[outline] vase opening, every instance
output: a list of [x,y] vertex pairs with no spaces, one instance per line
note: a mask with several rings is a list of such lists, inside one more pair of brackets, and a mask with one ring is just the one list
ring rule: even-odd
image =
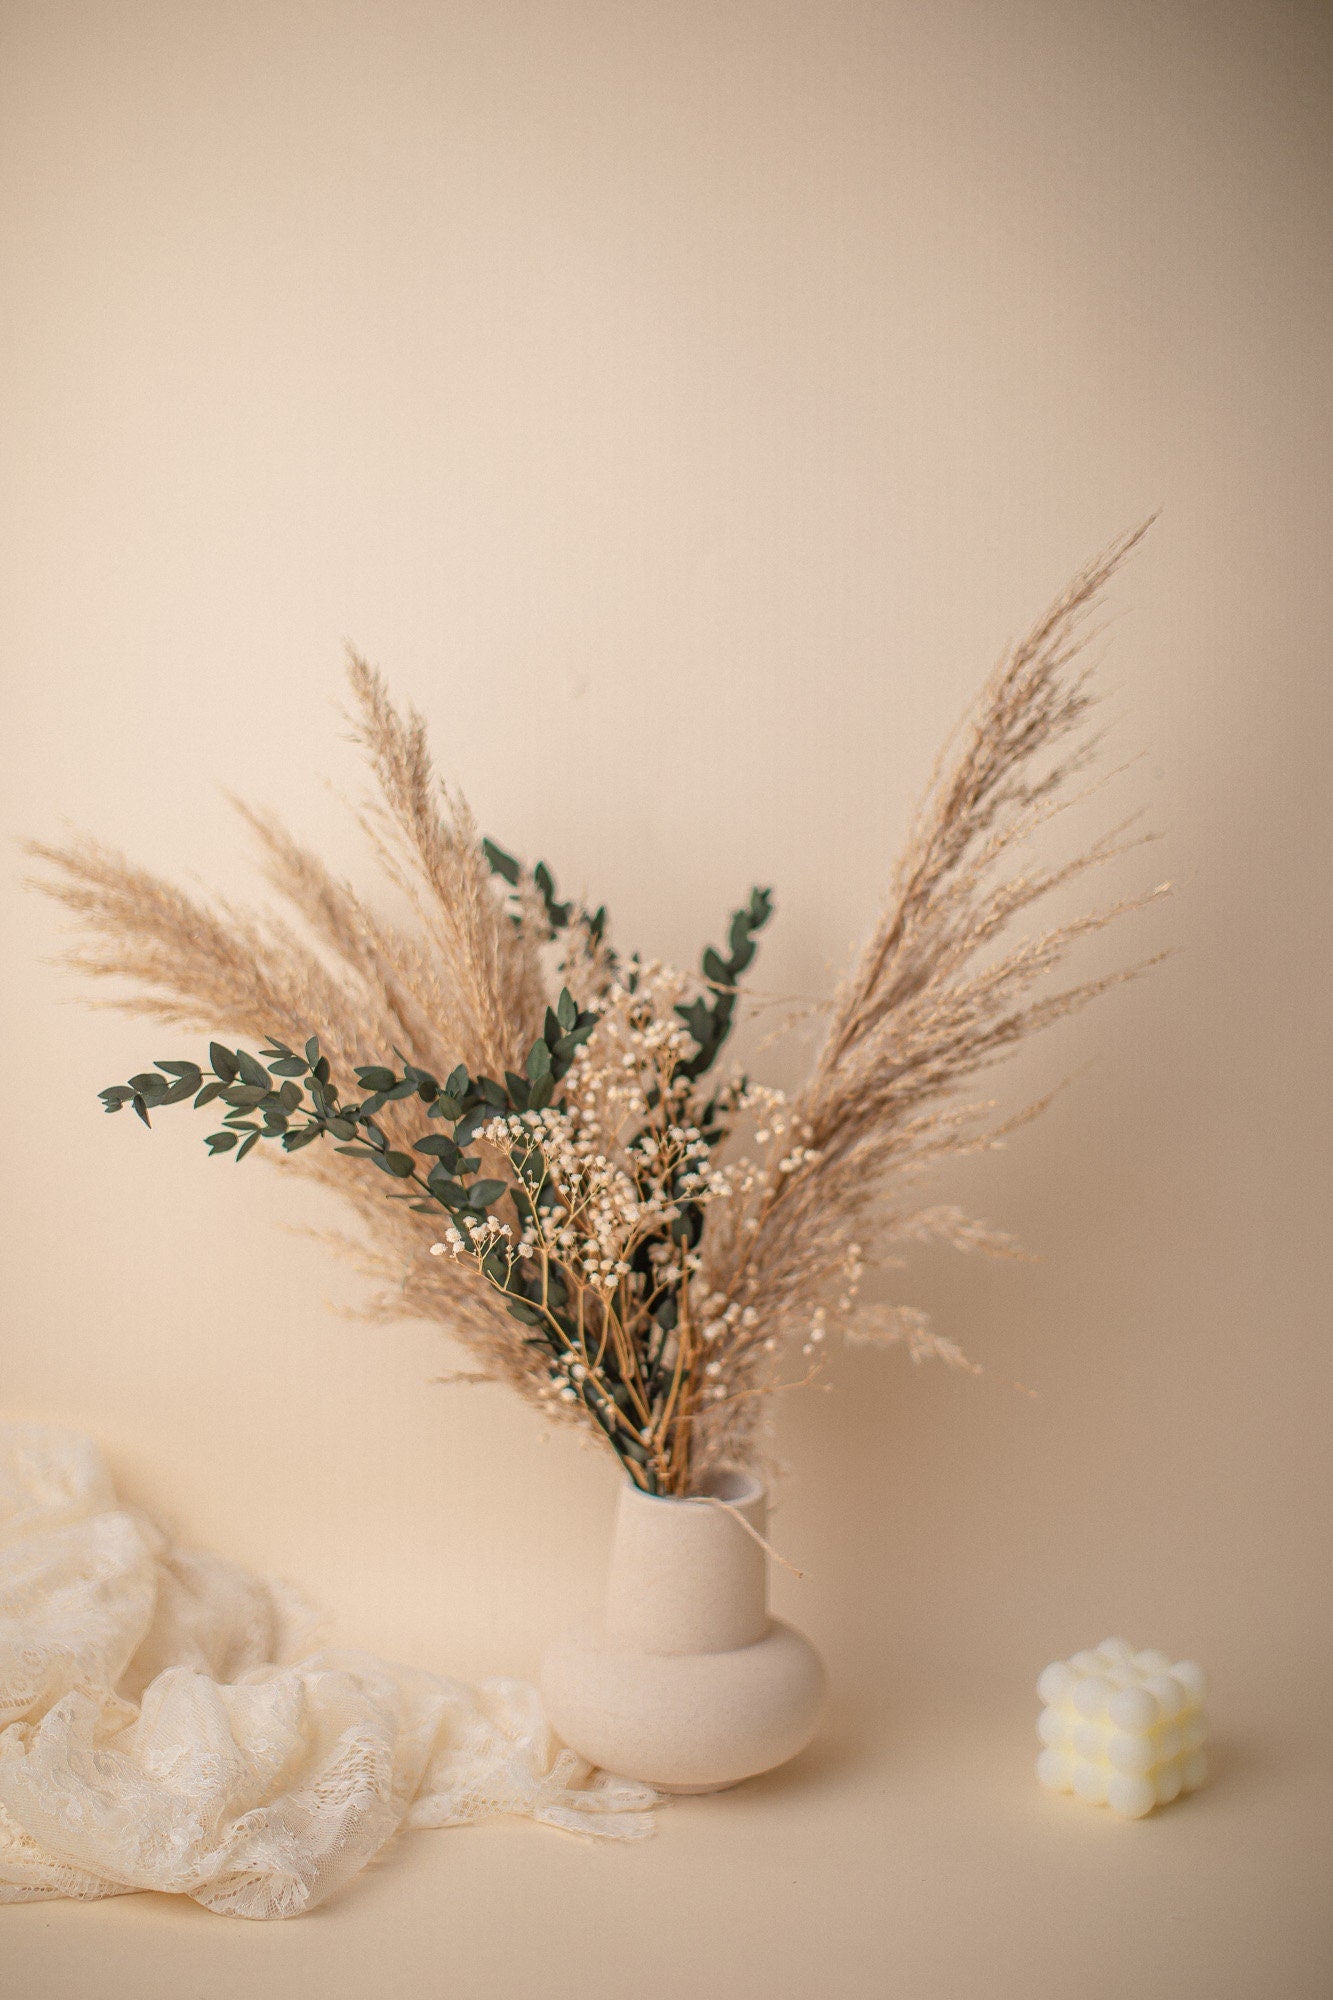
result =
[[740,1509],[754,1508],[758,1502],[766,1505],[767,1491],[762,1480],[752,1473],[731,1469],[718,1469],[706,1473],[697,1488],[685,1494],[649,1494],[631,1482],[625,1482],[625,1487],[635,1500],[662,1503],[674,1507],[720,1502],[725,1506]]
[[728,1505],[740,1507],[752,1504],[763,1495],[764,1489],[761,1481],[754,1474],[732,1469],[722,1469],[706,1475],[697,1493],[686,1497],[707,1500],[718,1500]]

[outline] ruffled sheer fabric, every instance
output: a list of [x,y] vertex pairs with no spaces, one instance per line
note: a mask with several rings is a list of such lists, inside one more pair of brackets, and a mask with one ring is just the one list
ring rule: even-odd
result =
[[254,1918],[291,1917],[324,1901],[404,1827],[460,1825],[499,1814],[519,1814],[569,1831],[629,1839],[652,1831],[650,1789],[594,1770],[551,1736],[533,1688],[512,1679],[469,1685],[348,1650],[309,1650],[316,1622],[299,1595],[211,1554],[175,1548],[148,1518],[120,1505],[98,1449],[84,1436],[37,1425],[0,1425],[0,1901],[99,1897],[143,1889],[187,1894],[215,1911]]

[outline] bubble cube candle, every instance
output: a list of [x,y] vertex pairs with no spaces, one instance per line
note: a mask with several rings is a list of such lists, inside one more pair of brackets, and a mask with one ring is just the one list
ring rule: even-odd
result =
[[1172,1663],[1166,1654],[1154,1649],[1135,1652],[1124,1640],[1114,1639],[1045,1668],[1036,1687],[1043,1704],[1036,1730],[1043,1747],[1036,1764],[1039,1782],[1051,1791],[1072,1792],[1089,1803],[1109,1805],[1116,1814],[1135,1819],[1201,1785],[1207,1773],[1204,1673],[1192,1660]]

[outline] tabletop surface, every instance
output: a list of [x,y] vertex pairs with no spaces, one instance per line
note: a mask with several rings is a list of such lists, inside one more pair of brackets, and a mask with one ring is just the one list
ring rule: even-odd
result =
[[405,1835],[331,1904],[299,1920],[265,1924],[220,1918],[183,1899],[137,1894],[92,1905],[50,1903],[0,1911],[0,1992],[15,1999],[252,2000],[448,1994],[458,2000],[576,2000],[644,1991],[661,2000],[715,1992],[744,2000],[877,2000],[883,1995],[1081,2000],[1322,2000],[1333,1988],[1333,1928],[1327,1915],[1333,1856],[1329,1749],[1312,1742],[1294,1685],[1279,1721],[1257,1646],[1246,1677],[1233,1673],[1214,1701],[1215,1771],[1205,1789],[1138,1823],[1039,1790],[1032,1773],[1031,1715],[1004,1679],[985,1688],[899,1686],[836,1701],[822,1739],[788,1769],[721,1795],[665,1804],[655,1838],[630,1845],[594,1843],[518,1821]]

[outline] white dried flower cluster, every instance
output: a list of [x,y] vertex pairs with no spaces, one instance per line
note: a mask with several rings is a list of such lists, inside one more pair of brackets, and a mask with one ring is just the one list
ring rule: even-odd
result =
[[736,1086],[730,1108],[750,1113],[755,1120],[754,1145],[764,1151],[763,1160],[738,1160],[735,1170],[735,1192],[745,1197],[819,1162],[820,1154],[806,1143],[811,1135],[808,1124],[794,1116],[785,1091],[746,1080],[744,1087]]
[[812,1357],[827,1337],[830,1313],[835,1312],[844,1324],[844,1334],[850,1338],[855,1337],[851,1331],[858,1308],[858,1295],[866,1263],[859,1243],[853,1242],[847,1245],[841,1261],[840,1284],[832,1304],[821,1302],[813,1308],[806,1338],[801,1350],[803,1356]]
[[[564,1102],[538,1110],[495,1114],[477,1133],[511,1188],[511,1200],[478,1217],[458,1214],[431,1252],[471,1260],[491,1286],[531,1305],[538,1286],[543,1304],[535,1308],[555,1354],[541,1397],[570,1403],[602,1395],[601,1363],[611,1348],[623,1379],[648,1344],[671,1361],[680,1340],[673,1327],[658,1335],[650,1316],[666,1297],[676,1297],[679,1320],[699,1320],[689,1292],[702,1264],[685,1217],[751,1183],[756,1168],[746,1160],[719,1169],[693,1103],[694,1081],[681,1070],[697,1046],[672,1009],[694,983],[658,964],[633,967],[633,984],[617,982],[598,1000],[603,1011],[591,1043],[577,1051],[563,1085]],[[751,1096],[735,1081],[711,1093],[712,1110],[730,1115],[749,1106]],[[761,1097],[770,1142],[788,1132],[779,1092]],[[544,1307],[552,1286],[559,1287],[565,1327]],[[714,1379],[702,1391],[716,1399],[727,1391]],[[749,1307],[743,1315],[747,1332],[757,1317]],[[640,1413],[647,1429],[655,1413],[649,1406]],[[571,1338],[566,1324],[573,1315],[578,1332]]]
[[673,1074],[695,1051],[695,1042],[673,1009],[695,983],[657,961],[633,964],[626,980],[614,980],[598,1000],[599,1020],[592,1042],[579,1054],[569,1081],[571,1098],[578,1102],[586,1120],[598,1127],[609,1142],[615,1143],[650,1119],[659,1125],[670,1120],[671,1110],[688,1104],[690,1078]]
[[[728,1371],[728,1362],[722,1358],[742,1346],[752,1344],[760,1324],[759,1314],[754,1307],[727,1300],[725,1293],[716,1292],[703,1295],[701,1302],[701,1338],[711,1354],[703,1369],[707,1384],[705,1395],[707,1401],[719,1402],[728,1395],[728,1385],[721,1379]],[[745,1171],[752,1171],[747,1162],[742,1164]],[[769,1342],[770,1353],[776,1343]]]

